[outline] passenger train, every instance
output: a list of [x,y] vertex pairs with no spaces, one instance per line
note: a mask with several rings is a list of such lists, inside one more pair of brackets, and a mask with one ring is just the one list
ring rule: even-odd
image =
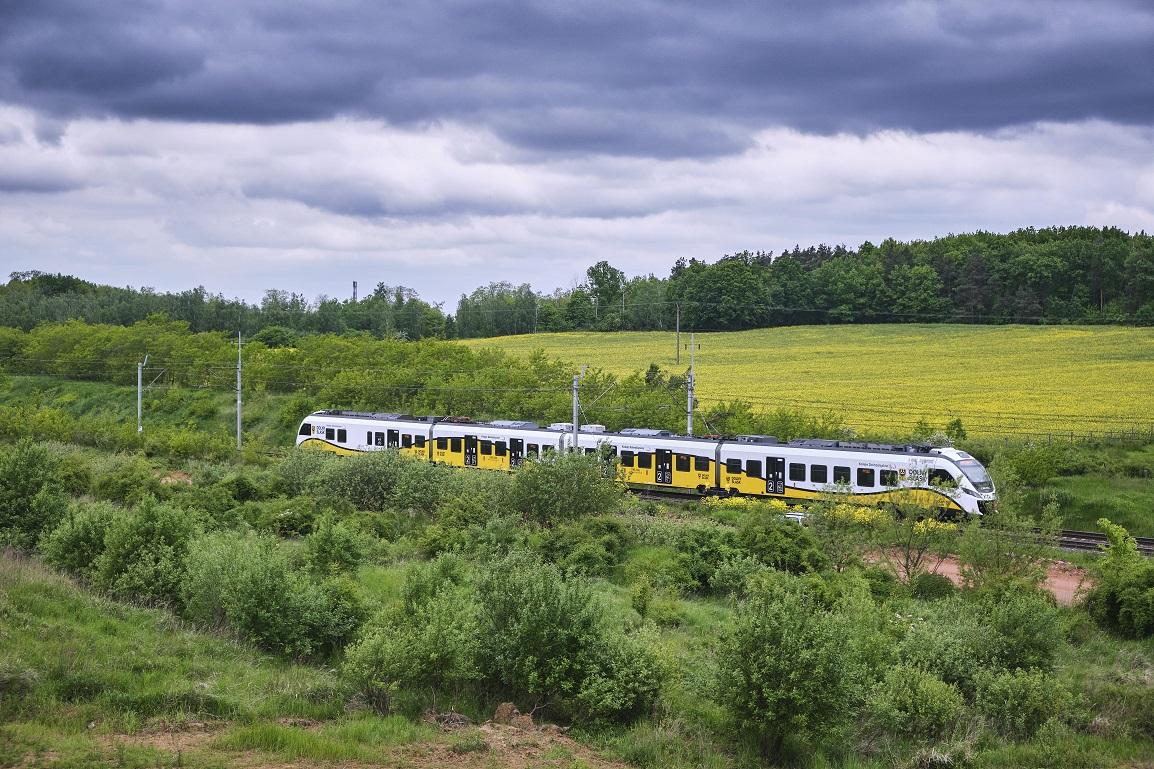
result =
[[[607,433],[599,424],[579,427],[576,447],[588,454],[603,451],[617,458],[621,480],[630,488],[702,496],[723,494],[782,499],[787,502],[804,502],[832,492],[845,493],[851,502],[870,504],[911,504],[956,516],[981,515],[990,510],[996,499],[994,484],[983,465],[969,454],[953,448],[805,439],[782,442],[770,436],[745,435],[730,439],[674,435],[668,431],[636,428]],[[328,410],[312,413],[301,422],[296,440],[297,446],[311,446],[345,455],[390,449],[418,459],[458,467],[511,470],[538,456],[573,449],[574,437],[571,424],[559,423],[543,427],[533,422],[504,420],[477,422],[460,418],[416,417],[400,414]]]

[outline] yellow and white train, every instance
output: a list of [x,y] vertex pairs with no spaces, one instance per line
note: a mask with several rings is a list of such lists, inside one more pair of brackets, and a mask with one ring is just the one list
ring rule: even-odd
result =
[[[724,494],[774,498],[800,503],[834,491],[847,494],[854,503],[912,505],[939,510],[948,515],[980,515],[991,509],[996,497],[993,481],[980,462],[965,452],[952,448],[804,439],[782,442],[769,436],[751,435],[727,439],[675,435],[663,430],[629,429],[608,433],[599,425],[584,425],[577,434],[577,448],[587,453],[607,452],[617,457],[621,479],[629,488],[704,496]],[[298,446],[312,446],[345,455],[390,449],[423,460],[453,466],[507,471],[546,453],[572,450],[574,438],[570,423],[558,423],[544,428],[533,422],[502,420],[486,422],[396,414],[327,410],[312,413],[301,422],[296,441]]]

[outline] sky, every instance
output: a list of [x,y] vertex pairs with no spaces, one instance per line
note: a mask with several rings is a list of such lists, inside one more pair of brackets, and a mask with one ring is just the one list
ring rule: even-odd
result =
[[410,287],[452,311],[458,296],[490,281],[527,282],[546,293],[582,280],[587,267],[603,258],[630,275],[666,275],[677,257],[713,260],[737,251],[931,238],[952,233],[1085,224],[1154,232],[1154,4],[1144,0],[881,0],[464,2],[435,0],[117,0],[0,0],[0,278],[20,269],[64,272],[102,283],[176,291],[202,285],[211,292],[257,301],[268,288],[346,298],[357,280],[363,296],[379,282]]

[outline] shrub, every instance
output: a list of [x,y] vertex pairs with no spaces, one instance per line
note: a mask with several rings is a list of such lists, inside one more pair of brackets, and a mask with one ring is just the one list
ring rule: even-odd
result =
[[114,518],[105,535],[104,550],[95,562],[94,583],[115,594],[149,601],[172,602],[178,598],[188,544],[200,529],[198,522],[185,511],[149,497],[127,514]]
[[978,676],[975,703],[976,708],[1004,735],[1019,738],[1029,738],[1049,719],[1069,716],[1074,704],[1074,697],[1061,683],[1042,671],[1036,670],[1017,670],[1008,672],[995,672],[985,671]]
[[815,540],[804,527],[786,518],[778,511],[765,506],[759,506],[745,515],[740,522],[736,537],[737,546],[767,565],[779,570],[797,574],[813,571],[820,571],[829,567],[829,561]]
[[392,510],[430,513],[436,509],[444,495],[447,479],[452,472],[447,468],[404,456],[394,451],[375,451],[327,463],[317,482],[316,489],[350,504],[357,509],[376,511]]
[[329,516],[325,516],[318,523],[313,533],[305,539],[305,562],[314,574],[322,575],[349,572],[354,570],[365,561],[371,545],[366,536],[352,527]]
[[709,581],[710,588],[716,593],[728,595],[741,596],[745,595],[749,587],[751,578],[758,574],[762,574],[769,568],[757,559],[750,556],[734,556],[719,564]]
[[122,509],[106,502],[74,502],[67,517],[41,540],[40,550],[46,562],[58,568],[90,578],[95,563],[104,550],[106,532],[117,518],[125,514]]
[[956,592],[956,588],[952,581],[944,575],[934,573],[924,572],[915,576],[910,585],[911,593],[914,597],[925,600],[938,600],[948,597]]
[[[418,688],[440,692],[452,692],[481,677],[477,665],[477,652],[479,640],[478,619],[479,608],[472,592],[468,587],[449,581],[439,583],[430,594],[426,592],[427,585],[411,585],[407,582],[405,590],[409,597],[404,604],[375,618],[354,645],[349,648],[343,670],[376,707],[386,712],[389,708],[396,687]],[[411,571],[409,579],[424,580],[425,574],[415,577]]]
[[1050,670],[1064,639],[1061,614],[1050,595],[1028,588],[1013,588],[981,596],[973,610],[995,633],[989,642],[988,657],[992,663],[1005,669],[1033,669]]
[[336,651],[353,636],[363,620],[364,612],[354,587],[342,579],[318,584],[301,571],[293,569],[276,539],[269,536],[222,532],[199,537],[190,546],[187,561],[187,572],[181,589],[185,617],[212,626],[225,626],[259,647],[293,657],[321,657]]
[[13,447],[0,451],[0,546],[7,545],[24,550],[32,550],[45,531],[50,531],[64,515],[67,508],[67,499],[57,490],[61,482],[57,475],[58,463],[55,456],[46,448],[27,440],[22,440]]
[[1096,567],[1097,582],[1087,595],[1085,604],[1088,614],[1100,625],[1128,637],[1141,638],[1154,636],[1154,563],[1140,556],[1135,540],[1124,528],[1101,518],[1098,523],[1106,533],[1110,543],[1106,555]]
[[302,448],[291,451],[272,468],[273,475],[277,482],[278,491],[287,496],[295,496],[309,494],[319,483],[326,468],[331,464],[341,460],[330,452],[316,449]]
[[770,757],[779,755],[787,734],[804,739],[819,737],[845,724],[851,710],[857,662],[847,652],[847,631],[843,623],[824,609],[804,580],[780,573],[772,579],[760,580],[749,600],[740,605],[734,625],[724,636],[719,649],[718,684],[722,698],[740,726],[755,735]]
[[630,533],[618,519],[607,516],[598,516],[560,525],[548,532],[541,544],[541,549],[545,557],[569,573],[603,575],[620,562],[631,541]]
[[97,477],[93,487],[94,493],[98,496],[121,504],[130,505],[137,504],[149,496],[162,497],[166,492],[147,460],[140,456],[120,457],[111,470]]
[[480,573],[477,584],[479,610],[479,665],[485,679],[525,699],[552,700],[579,717],[589,720],[624,720],[640,714],[652,701],[660,685],[661,672],[654,654],[637,640],[609,627],[604,609],[583,581],[565,579],[555,567],[541,564],[524,555],[515,555],[492,564]]
[[964,706],[964,700],[959,690],[954,686],[946,683],[932,674],[919,669],[899,665],[889,670],[884,679],[874,690],[870,707],[880,726],[892,733],[906,737],[923,738],[932,738],[942,734],[960,715]]
[[697,583],[690,571],[687,556],[670,547],[654,546],[642,546],[631,552],[622,569],[625,581],[631,583],[644,579],[650,582],[654,587],[668,591],[676,595],[696,589]]
[[572,453],[555,453],[525,464],[512,477],[509,492],[509,505],[529,520],[548,525],[572,519],[613,512],[621,506],[624,490],[614,479],[606,477],[603,464],[597,456]]

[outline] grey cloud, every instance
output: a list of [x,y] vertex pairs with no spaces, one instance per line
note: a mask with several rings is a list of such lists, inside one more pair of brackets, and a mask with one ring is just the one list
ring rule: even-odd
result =
[[233,123],[277,123],[321,120],[340,115],[376,118],[403,125],[452,120],[488,127],[527,151],[655,157],[710,156],[741,151],[751,131],[771,124],[824,133],[885,129],[987,131],[1031,121],[1099,119],[1135,124],[1154,122],[1154,17],[1148,5],[1128,0],[1026,0],[902,3],[889,0],[763,3],[740,0],[712,3],[623,0],[619,2],[435,2],[216,0],[182,3],[139,0],[123,3],[9,0],[0,6],[0,99],[64,117],[91,114]]

